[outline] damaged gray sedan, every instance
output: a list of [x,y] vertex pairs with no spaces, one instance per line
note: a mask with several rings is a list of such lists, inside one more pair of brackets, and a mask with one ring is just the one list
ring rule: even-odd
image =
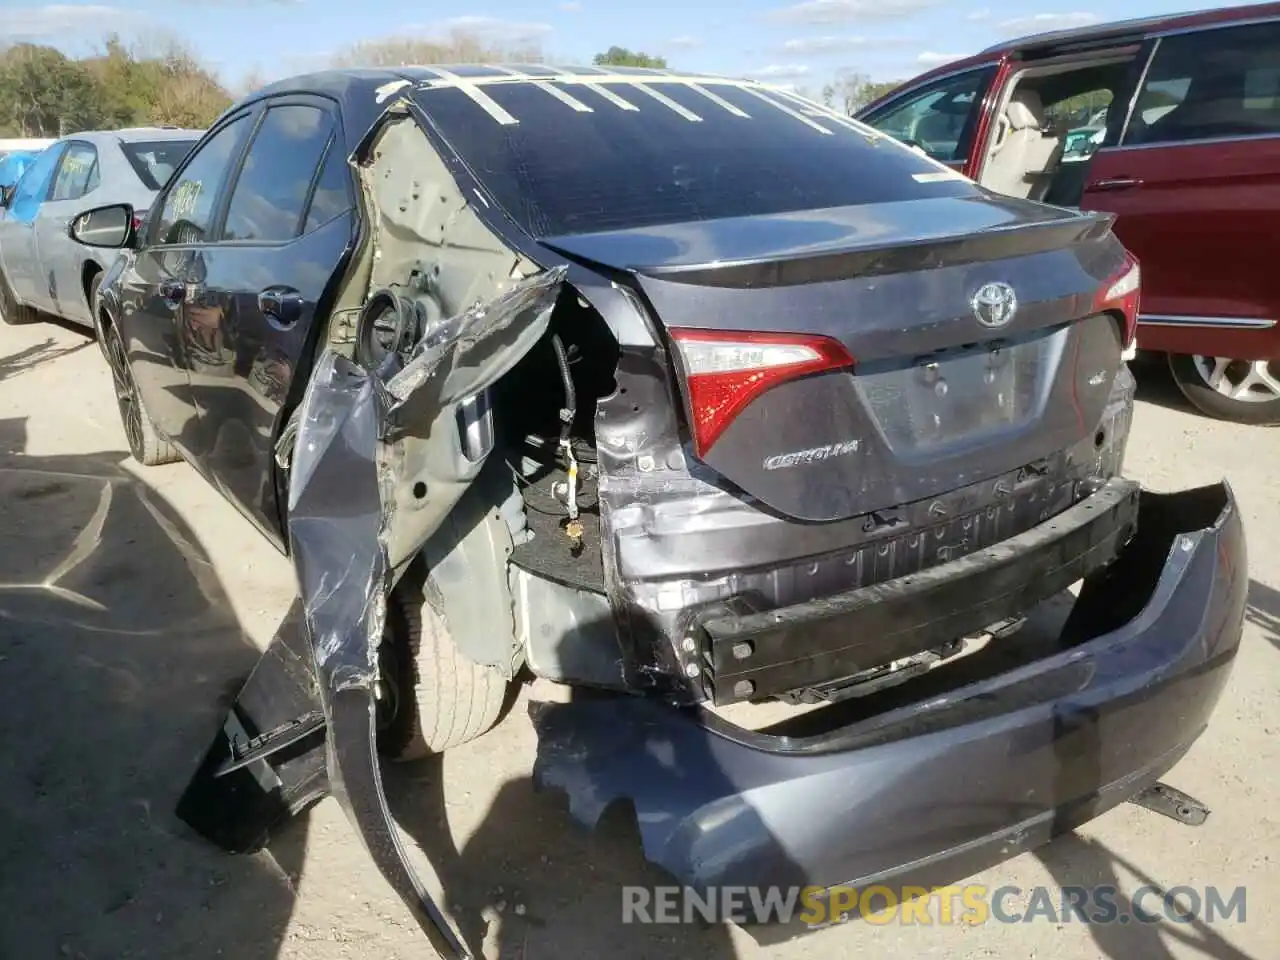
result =
[[[329,72],[282,81],[233,106],[195,148],[148,212],[99,207],[70,226],[81,243],[127,249],[104,284],[94,312],[133,454],[145,464],[185,457],[293,558],[302,600],[247,683],[178,808],[182,818],[231,851],[261,846],[274,824],[331,791],[442,955],[466,951],[405,860],[382,793],[379,762],[446,750],[487,731],[528,674],[575,687],[570,702],[536,705],[537,782],[566,791],[573,816],[591,825],[613,801],[633,803],[647,855],[689,886],[951,882],[1132,799],[1190,821],[1204,810],[1158,782],[1204,730],[1240,643],[1247,576],[1242,523],[1227,485],[1157,495],[1121,476],[1135,387],[1124,361],[1134,342],[1140,268],[1111,233],[1111,218],[998,196],[870,128],[790,94],[749,82],[639,70],[520,65]],[[1071,603],[1048,643],[1022,644],[1024,619],[1067,595]],[[784,715],[752,723],[763,704]]]

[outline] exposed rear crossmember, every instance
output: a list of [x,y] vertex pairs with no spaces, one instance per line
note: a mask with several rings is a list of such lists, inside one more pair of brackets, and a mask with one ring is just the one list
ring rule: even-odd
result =
[[746,601],[738,597],[703,613],[693,627],[706,653],[706,674],[715,705],[778,695],[830,682],[932,649],[1023,612],[1111,562],[1136,531],[1139,491],[1137,483],[1117,477],[1069,509],[1019,535],[949,563],[834,596],[769,611],[752,611]]

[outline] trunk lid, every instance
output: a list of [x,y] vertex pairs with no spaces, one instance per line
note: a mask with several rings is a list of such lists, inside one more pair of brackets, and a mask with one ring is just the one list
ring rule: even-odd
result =
[[[812,522],[843,519],[923,499],[1030,465],[1081,440],[1098,426],[1119,366],[1125,324],[1104,294],[1132,262],[1111,233],[1111,219],[992,195],[921,200],[701,222],[555,238],[543,242],[569,257],[629,274],[661,325],[672,335],[680,389],[693,430],[691,453],[737,488],[787,516]],[[821,355],[844,359],[796,366],[775,379],[748,376],[708,399],[685,344],[689,340],[745,344],[815,342]],[[722,420],[713,438],[700,433],[710,403]]]

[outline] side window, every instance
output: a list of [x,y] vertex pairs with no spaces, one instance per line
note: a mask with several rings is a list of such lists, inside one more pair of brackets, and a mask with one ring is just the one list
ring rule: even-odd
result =
[[967,159],[980,105],[994,73],[994,67],[967,72],[941,80],[898,99],[865,118],[865,122],[890,136],[919,146],[934,159],[946,162],[961,162]]
[[91,189],[91,182],[96,178],[97,152],[93,145],[82,142],[72,142],[64,154],[54,180],[53,190],[50,197],[50,201],[73,200],[81,197]]
[[1126,144],[1180,143],[1219,138],[1280,134],[1280,21],[1262,24],[1208,30],[1165,37],[1159,42],[1122,142]]
[[250,114],[246,114],[229,123],[197,149],[166,193],[160,215],[153,228],[152,242],[163,244],[201,242],[207,238],[220,188],[244,138],[250,129]]
[[309,195],[334,125],[331,115],[318,107],[297,104],[270,107],[247,153],[246,159],[232,194],[221,239],[225,241],[279,242],[292,239],[300,234]]
[[65,149],[65,144],[56,144],[43,151],[26,169],[16,185],[11,208],[16,211],[20,203],[25,206],[38,205],[46,199],[57,164]]
[[335,138],[330,141],[310,205],[303,232],[308,233],[350,209],[353,204],[351,192],[351,175],[342,149]]

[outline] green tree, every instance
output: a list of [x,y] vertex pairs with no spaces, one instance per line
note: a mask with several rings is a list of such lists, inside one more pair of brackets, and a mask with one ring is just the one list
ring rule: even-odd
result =
[[665,69],[668,67],[665,57],[655,56],[618,46],[612,46],[606,51],[595,55],[592,62],[596,65],[607,65]]
[[826,85],[822,91],[822,100],[827,106],[851,115],[901,85],[902,81],[873,81],[865,74],[846,71],[842,71],[833,82]]
[[21,42],[0,53],[0,125],[17,136],[56,137],[81,129],[96,126],[100,118],[94,81],[83,65],[51,47]]

